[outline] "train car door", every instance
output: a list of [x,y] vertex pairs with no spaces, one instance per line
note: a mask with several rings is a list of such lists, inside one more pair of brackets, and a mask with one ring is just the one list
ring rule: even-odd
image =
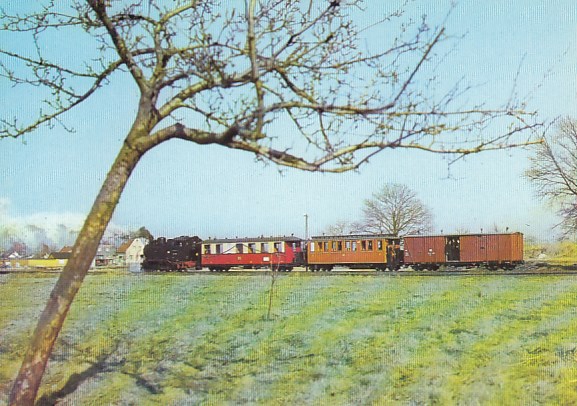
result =
[[460,236],[447,236],[445,246],[445,256],[447,262],[460,262]]
[[386,240],[387,243],[386,248],[386,257],[387,267],[390,269],[398,269],[400,266],[402,260],[402,256],[400,246],[400,240]]

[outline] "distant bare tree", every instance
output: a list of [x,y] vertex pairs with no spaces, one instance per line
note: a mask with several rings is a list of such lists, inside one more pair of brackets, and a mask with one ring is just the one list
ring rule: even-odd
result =
[[154,238],[150,231],[145,227],[143,226],[137,230],[133,232],[130,233],[130,237],[133,238],[144,238],[148,240],[148,241],[152,241]]
[[[374,18],[360,26],[356,20],[363,11],[364,1],[246,0],[242,2],[202,1],[98,0],[40,1],[26,3],[26,13],[10,12],[10,7],[25,2],[5,2],[0,10],[0,76],[5,100],[18,100],[21,91],[37,97],[39,105],[13,117],[6,113],[0,115],[0,137],[16,138],[41,128],[59,125],[68,130],[67,119],[106,85],[129,81],[138,92],[139,100],[117,99],[108,102],[133,105],[135,114],[129,118],[127,134],[113,136],[124,140],[77,239],[71,257],[56,284],[42,314],[10,396],[10,404],[33,404],[50,353],[72,302],[83,281],[104,232],[137,163],[148,151],[169,140],[180,139],[200,145],[212,144],[253,154],[259,160],[309,171],[340,172],[357,169],[380,151],[400,148],[426,150],[435,153],[465,155],[491,149],[509,148],[533,142],[533,129],[540,127],[533,114],[526,112],[522,101],[512,100],[489,106],[482,100],[469,101],[464,83],[437,83],[445,76],[439,71],[443,53],[441,44],[450,38],[443,27],[406,17],[407,2],[387,15],[367,15]],[[67,42],[66,51],[56,52],[58,41],[72,37],[80,40]],[[377,37],[379,42],[369,45],[367,33]],[[10,109],[10,103],[3,103],[2,110]]]
[[14,241],[18,240],[19,236],[18,231],[16,227],[12,225],[0,224],[0,255],[2,250],[9,250],[9,248]]
[[432,227],[432,216],[428,208],[418,198],[415,192],[406,186],[399,184],[386,184],[382,189],[375,193],[371,199],[364,200],[363,218],[360,224],[364,232],[371,232],[390,234],[396,235],[422,233],[429,231]]
[[324,232],[327,235],[343,235],[352,233],[357,231],[358,224],[345,220],[340,220],[327,227]]
[[565,237],[575,237],[577,230],[577,120],[570,117],[564,117],[558,122],[554,132],[545,136],[542,144],[536,146],[536,151],[531,160],[530,169],[526,171],[526,176],[533,181],[537,189],[537,195],[558,207],[557,211],[562,220],[558,225],[562,230]]

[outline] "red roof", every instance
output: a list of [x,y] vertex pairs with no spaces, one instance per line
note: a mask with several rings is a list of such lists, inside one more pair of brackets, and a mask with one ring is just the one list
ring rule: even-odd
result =
[[127,250],[132,244],[134,241],[134,239],[132,239],[120,245],[118,249],[117,248],[117,253],[123,253],[125,254]]

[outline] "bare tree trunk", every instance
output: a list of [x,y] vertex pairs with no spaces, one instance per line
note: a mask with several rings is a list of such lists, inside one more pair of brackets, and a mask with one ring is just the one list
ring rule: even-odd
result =
[[105,180],[73,248],[72,255],[52,291],[45,308],[41,315],[19,372],[11,391],[9,401],[9,405],[33,405],[36,397],[47,362],[72,302],[82,283],[95,256],[98,246],[131,173],[142,156],[142,152],[130,148],[124,143]]
[[274,287],[276,280],[277,275],[275,273],[274,268],[273,270],[271,266],[271,282],[269,294],[269,299],[266,320],[271,320],[271,315],[273,302],[274,288]]
[[[274,260],[271,259],[271,268],[270,270],[271,282],[269,294],[269,299],[266,320],[271,320],[271,315],[273,303],[274,290],[274,286],[277,278],[278,276],[278,272],[280,272],[280,258],[275,272],[274,264]],[[271,257],[274,258],[274,255]]]

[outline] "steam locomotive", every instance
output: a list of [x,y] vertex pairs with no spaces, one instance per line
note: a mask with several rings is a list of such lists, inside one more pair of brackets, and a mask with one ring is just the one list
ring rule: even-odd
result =
[[181,236],[173,239],[167,239],[163,237],[158,238],[151,241],[144,247],[144,253],[145,259],[142,264],[142,270],[172,271],[178,271],[190,269],[201,269],[202,264],[201,262],[200,247],[202,240],[198,237]]

